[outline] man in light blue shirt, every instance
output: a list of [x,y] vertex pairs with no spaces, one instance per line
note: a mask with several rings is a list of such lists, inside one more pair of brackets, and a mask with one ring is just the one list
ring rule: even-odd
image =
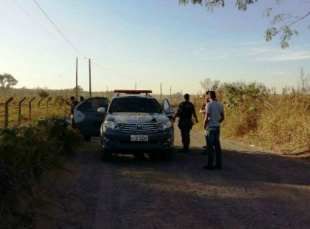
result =
[[[204,169],[213,170],[214,168],[221,169],[222,169],[222,154],[220,142],[220,123],[225,120],[224,119],[224,110],[223,105],[219,103],[216,99],[216,95],[215,91],[211,91],[210,94],[210,102],[206,105],[206,109],[204,121],[204,128],[206,131],[207,152],[208,158],[208,163],[204,168],[203,166]],[[215,152],[215,165],[213,165],[214,155]]]

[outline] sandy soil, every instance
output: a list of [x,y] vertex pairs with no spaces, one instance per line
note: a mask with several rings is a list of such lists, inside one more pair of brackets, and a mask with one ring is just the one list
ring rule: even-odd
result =
[[[204,141],[203,133],[191,132],[191,152],[187,154],[176,153],[174,160],[170,161],[154,161],[146,157],[144,161],[138,161],[130,156],[118,156],[108,163],[101,162],[99,140],[95,138],[85,145],[82,153],[64,170],[57,171],[49,176],[36,192],[36,212],[33,227],[37,229],[156,229],[205,229],[234,228],[238,229],[249,228],[261,229],[280,228],[310,228],[310,163],[308,159],[292,158],[260,151],[251,147],[241,146],[229,141],[222,141],[223,153],[223,170],[206,171],[201,168],[206,164],[206,156],[201,154]],[[179,131],[176,131],[176,148],[180,147]]]

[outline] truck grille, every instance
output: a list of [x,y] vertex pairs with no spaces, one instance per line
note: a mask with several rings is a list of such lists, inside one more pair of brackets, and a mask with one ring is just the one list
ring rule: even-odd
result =
[[161,124],[155,123],[137,123],[139,124],[133,123],[120,123],[118,125],[122,132],[156,132],[160,125]]

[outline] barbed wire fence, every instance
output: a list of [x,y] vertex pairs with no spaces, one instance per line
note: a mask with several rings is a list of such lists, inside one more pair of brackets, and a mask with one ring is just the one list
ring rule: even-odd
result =
[[11,97],[4,101],[0,101],[0,128],[6,128],[12,126],[16,126],[25,125],[29,124],[39,118],[51,117],[55,116],[59,117],[60,116],[66,118],[68,113],[71,109],[63,101],[56,98],[48,97],[44,98],[30,97],[17,98]]

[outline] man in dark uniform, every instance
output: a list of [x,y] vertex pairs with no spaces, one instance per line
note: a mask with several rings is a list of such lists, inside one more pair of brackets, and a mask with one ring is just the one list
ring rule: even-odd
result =
[[178,116],[179,118],[178,126],[181,132],[183,148],[183,149],[179,151],[183,153],[187,153],[189,152],[190,138],[190,131],[193,125],[192,118],[193,115],[197,123],[199,122],[198,121],[194,105],[189,101],[190,96],[188,95],[190,94],[185,94],[184,97],[184,101],[180,103],[176,114],[174,117],[174,121]]

